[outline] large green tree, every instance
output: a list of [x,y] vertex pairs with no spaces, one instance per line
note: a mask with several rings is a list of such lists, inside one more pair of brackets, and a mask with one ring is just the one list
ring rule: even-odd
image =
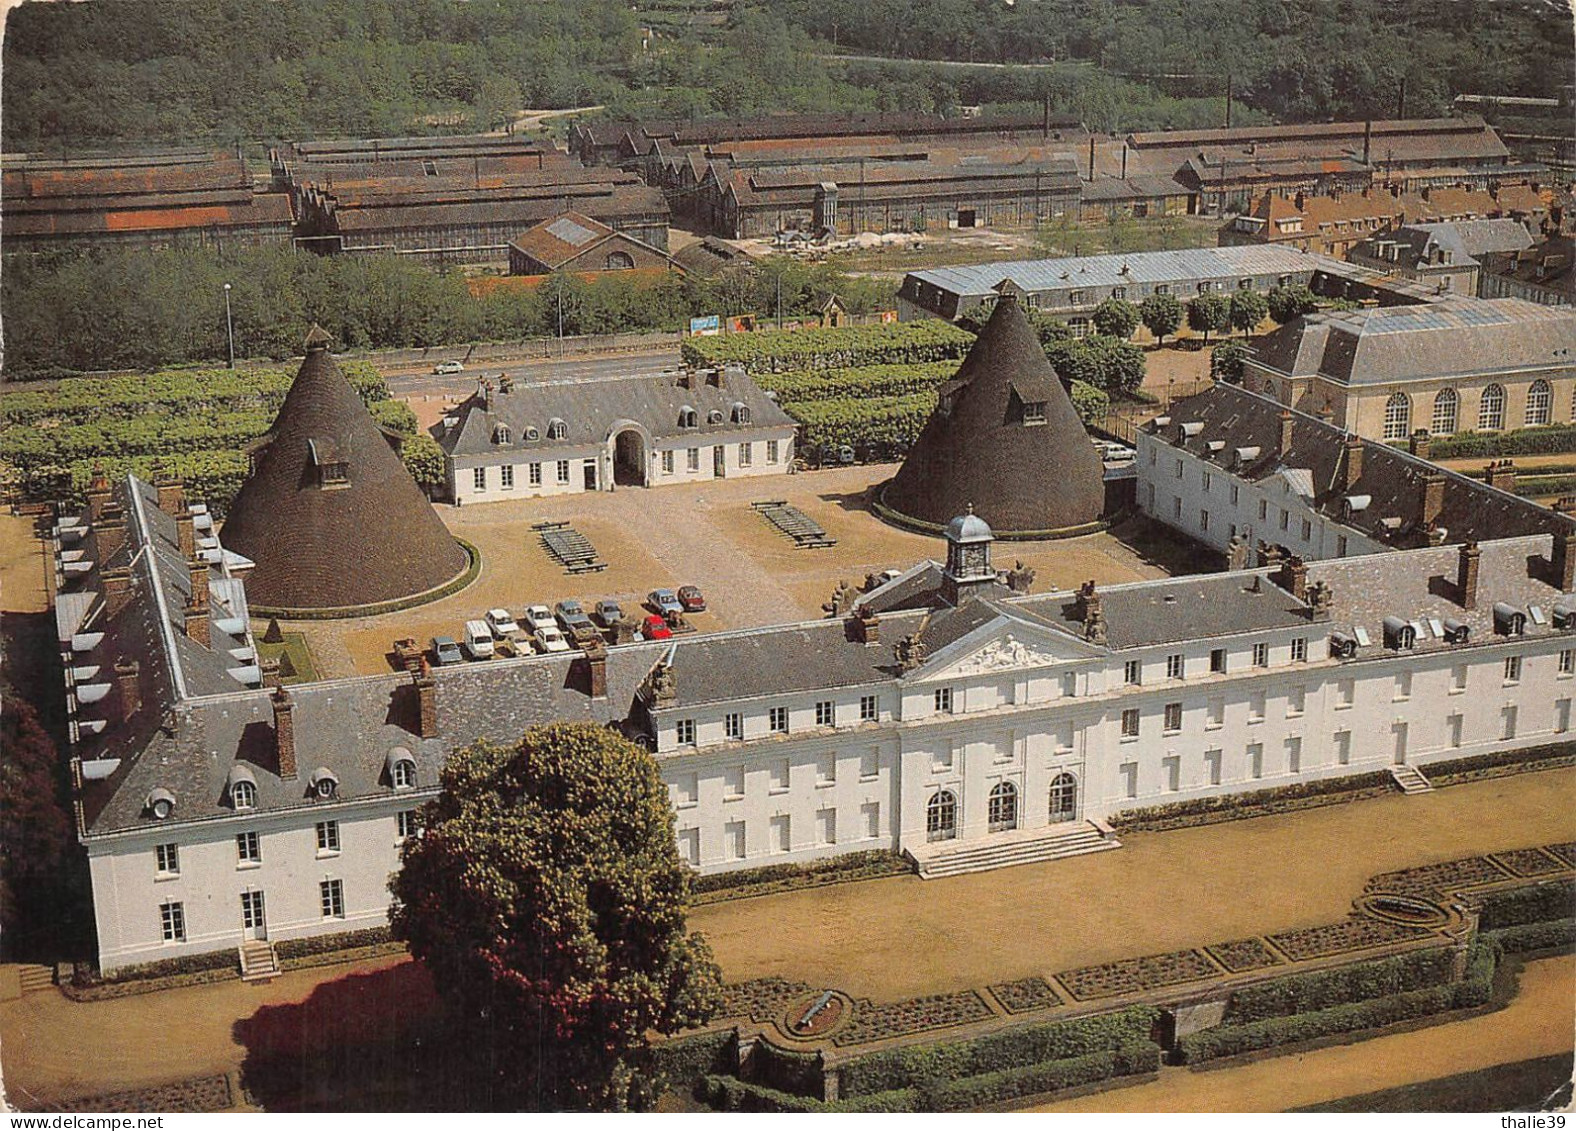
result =
[[1261,323],[1269,314],[1269,305],[1265,296],[1251,289],[1239,289],[1231,295],[1228,315],[1231,326],[1243,332],[1245,336]]
[[1130,338],[1140,323],[1139,309],[1135,304],[1120,299],[1113,298],[1103,301],[1094,311],[1092,317],[1099,333],[1124,340]]
[[1165,336],[1175,332],[1181,324],[1183,313],[1182,303],[1174,296],[1169,294],[1155,293],[1145,298],[1140,306],[1140,317],[1145,326],[1156,339],[1158,344],[1162,344]]
[[1203,334],[1206,344],[1211,332],[1222,333],[1230,329],[1230,300],[1217,292],[1205,292],[1187,303],[1187,321],[1190,329]]
[[672,809],[652,755],[612,731],[586,724],[555,724],[531,729],[514,745],[479,743],[451,754],[441,775],[442,793],[422,811],[423,835],[406,841],[402,868],[391,881],[393,930],[429,969],[440,992],[467,1020],[491,1074],[495,1101],[531,1108],[618,1109],[646,1107],[655,1095],[646,1033],[671,1033],[706,1021],[719,1003],[720,975],[704,938],[685,929],[691,874],[677,853]]

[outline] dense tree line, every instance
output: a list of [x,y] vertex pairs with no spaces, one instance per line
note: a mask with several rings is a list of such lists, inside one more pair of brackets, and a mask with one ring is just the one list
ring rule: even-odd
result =
[[465,278],[398,257],[320,257],[280,247],[223,253],[201,248],[165,252],[109,251],[35,259],[13,257],[0,277],[0,305],[7,325],[5,371],[12,377],[47,376],[53,372],[155,367],[224,359],[227,351],[223,284],[230,282],[237,357],[287,358],[299,354],[305,329],[315,321],[327,330],[342,349],[405,348],[478,341],[682,328],[693,314],[777,314],[792,318],[813,314],[828,293],[835,293],[853,314],[891,307],[894,301],[893,282],[845,275],[831,267],[778,256],[707,280],[675,274],[656,281],[610,274],[590,281],[575,275],[554,276],[533,290],[505,283],[474,296]]

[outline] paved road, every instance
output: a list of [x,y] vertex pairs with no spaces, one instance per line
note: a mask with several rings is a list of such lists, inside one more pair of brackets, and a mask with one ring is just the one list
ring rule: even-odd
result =
[[569,381],[632,375],[654,375],[680,365],[680,351],[673,349],[636,354],[627,354],[605,357],[571,357],[560,360],[528,360],[481,363],[468,367],[464,373],[442,376],[431,373],[431,365],[394,367],[382,369],[393,396],[467,395],[480,377],[496,378],[500,373],[507,373],[520,382]]

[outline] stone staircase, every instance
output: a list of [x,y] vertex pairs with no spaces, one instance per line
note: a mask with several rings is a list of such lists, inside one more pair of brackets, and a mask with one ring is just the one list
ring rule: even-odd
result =
[[280,971],[273,947],[269,942],[260,940],[246,940],[239,947],[242,980],[247,982],[258,981],[267,981],[279,975]]
[[1409,765],[1395,765],[1390,767],[1391,776],[1403,793],[1408,795],[1424,793],[1433,791],[1433,786],[1419,770]]
[[1118,848],[1121,842],[1091,821],[1076,824],[992,834],[986,838],[967,841],[939,841],[907,850],[907,855],[913,860],[922,879],[965,874],[1021,864],[1036,863]]
[[50,988],[54,985],[54,972],[50,967],[42,965],[24,964],[17,966],[20,991],[23,995]]

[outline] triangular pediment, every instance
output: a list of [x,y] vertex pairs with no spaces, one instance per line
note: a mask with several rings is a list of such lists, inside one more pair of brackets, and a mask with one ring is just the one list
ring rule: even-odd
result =
[[1104,654],[1102,649],[1062,631],[1004,612],[929,656],[909,678],[929,681],[1032,670],[1088,661]]

